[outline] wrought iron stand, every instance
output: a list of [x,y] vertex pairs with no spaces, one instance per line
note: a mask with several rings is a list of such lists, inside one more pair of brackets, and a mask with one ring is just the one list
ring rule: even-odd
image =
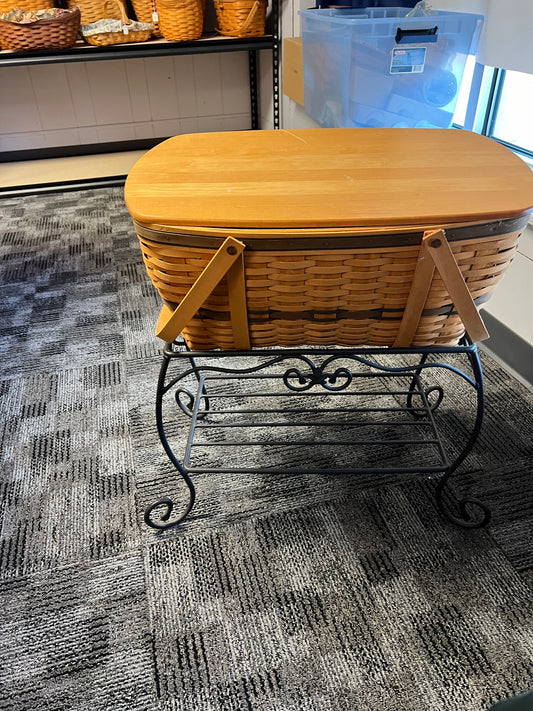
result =
[[[482,502],[470,497],[460,500],[456,514],[444,507],[444,487],[471,450],[480,431],[483,417],[484,395],[482,370],[476,345],[463,341],[458,347],[398,348],[277,348],[248,351],[189,351],[181,341],[165,345],[156,396],[156,425],[164,450],[186,485],[188,500],[178,517],[171,518],[175,503],[165,496],[145,510],[145,523],[154,529],[165,529],[178,524],[189,514],[195,502],[194,474],[213,472],[242,473],[253,472],[323,474],[399,473],[440,473],[435,492],[439,512],[455,524],[470,528],[482,527],[490,520],[490,511]],[[456,443],[451,457],[434,417],[445,396],[441,384],[427,384],[429,374],[442,375],[444,371],[453,374],[451,390],[460,384],[473,389],[473,417],[462,446]],[[189,431],[179,458],[169,442],[164,404],[173,396],[174,402],[170,418],[175,431],[177,408],[188,419]],[[261,453],[263,447],[276,454],[265,466],[249,466]],[[470,375],[463,371],[462,361],[469,365]],[[448,361],[461,359],[461,368]],[[286,456],[290,447],[297,455]],[[177,365],[177,375],[169,373]],[[391,356],[398,365],[390,366]]]

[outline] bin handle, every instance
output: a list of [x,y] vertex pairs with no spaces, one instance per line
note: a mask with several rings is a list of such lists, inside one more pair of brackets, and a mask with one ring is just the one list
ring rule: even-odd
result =
[[[438,25],[432,28],[422,29],[403,29],[398,26],[395,40],[397,44],[405,42],[437,42],[438,34]],[[410,39],[414,37],[418,38],[416,40]]]

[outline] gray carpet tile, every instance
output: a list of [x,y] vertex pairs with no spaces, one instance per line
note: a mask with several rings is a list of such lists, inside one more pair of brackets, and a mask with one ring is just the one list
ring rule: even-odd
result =
[[[158,665],[158,684],[162,699],[174,699],[171,708],[284,709],[307,703],[315,709],[399,709],[484,708],[497,696],[502,678],[516,689],[528,684],[531,672],[531,599],[528,590],[485,532],[468,533],[446,530],[436,523],[430,528],[420,522],[409,500],[413,488],[390,487],[379,491],[366,492],[340,502],[271,515],[192,537],[185,536],[146,548],[152,626]],[[524,655],[521,664],[508,664],[516,656]]]
[[[485,418],[479,440],[445,494],[452,510],[460,496],[473,493],[490,506],[494,515],[486,530],[461,530],[439,516],[434,499],[435,479],[429,475],[362,474],[357,476],[313,474],[305,468],[329,461],[330,454],[319,446],[296,450],[270,445],[270,434],[256,430],[260,443],[255,452],[235,450],[232,461],[249,465],[282,463],[287,472],[202,473],[195,476],[198,498],[191,515],[179,528],[159,533],[145,526],[142,512],[162,495],[172,495],[179,509],[186,497],[156,435],[154,408],[161,345],[153,335],[160,302],[145,272],[137,240],[119,188],[0,200],[0,295],[4,312],[0,328],[0,597],[0,710],[96,711],[483,711],[500,699],[533,687],[533,545],[533,395],[487,356],[482,356],[487,388]],[[472,421],[473,395],[450,373],[440,373],[447,395],[436,413],[446,447],[458,451]],[[178,449],[187,441],[188,421],[171,399],[164,408],[169,437]],[[395,450],[366,451],[367,461],[395,463]],[[225,440],[217,429],[205,430],[205,441],[218,444]],[[228,401],[232,404],[242,385],[231,384]],[[317,397],[316,418],[329,399]],[[346,447],[335,455],[341,461],[351,458]],[[429,455],[412,450],[422,464]]]
[[92,709],[157,709],[154,685],[152,643],[147,622],[144,569],[139,551],[109,557],[105,560],[60,567],[47,571],[3,581],[0,585],[0,601],[3,613],[3,623],[0,630],[2,657],[2,673],[0,691],[0,708],[22,711],[32,708],[44,708],[56,711],[67,709],[88,711]]

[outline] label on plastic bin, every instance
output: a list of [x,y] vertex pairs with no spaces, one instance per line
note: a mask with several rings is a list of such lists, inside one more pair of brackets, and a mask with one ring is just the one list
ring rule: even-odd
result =
[[408,73],[422,73],[424,69],[426,54],[426,47],[402,47],[402,48],[392,48],[390,71],[391,74]]

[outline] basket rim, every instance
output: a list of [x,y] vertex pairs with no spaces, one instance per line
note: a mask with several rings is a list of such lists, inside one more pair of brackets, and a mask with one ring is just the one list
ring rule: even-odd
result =
[[[248,251],[270,251],[283,252],[306,249],[356,249],[352,242],[357,239],[357,250],[373,249],[377,246],[384,248],[396,249],[419,244],[421,236],[426,229],[434,229],[436,225],[403,228],[399,227],[381,231],[358,229],[332,230],[314,233],[308,230],[285,232],[278,235],[272,230],[241,231],[237,230],[196,230],[190,227],[180,228],[175,226],[155,225],[148,226],[133,219],[138,237],[162,244],[178,245],[202,249],[217,248],[229,233],[246,243]],[[445,225],[446,237],[451,244],[465,240],[471,241],[492,239],[524,228],[528,220],[526,216],[504,220],[467,222]]]
[[48,24],[57,24],[69,22],[78,15],[82,15],[78,7],[70,9],[66,9],[66,13],[56,18],[48,18],[29,23],[20,23],[0,18],[0,22],[5,24],[12,28],[18,28],[31,30],[34,27],[41,27]]
[[[126,36],[125,33],[119,32],[96,33],[91,35],[83,35],[85,41],[91,44],[91,40],[94,42],[96,38],[108,39],[114,38],[114,36],[121,37],[127,36],[142,35],[148,35],[147,40],[150,36],[152,31],[150,30],[130,30]],[[130,42],[143,41],[138,38],[134,38],[136,39],[125,40],[124,43]],[[108,42],[109,45],[114,43]]]

